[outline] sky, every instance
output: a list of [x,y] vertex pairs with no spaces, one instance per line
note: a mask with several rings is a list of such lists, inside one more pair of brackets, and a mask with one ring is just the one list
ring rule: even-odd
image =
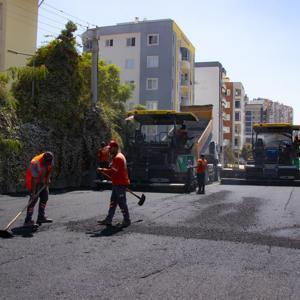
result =
[[58,34],[68,18],[78,23],[78,35],[85,31],[85,26],[89,27],[114,25],[118,23],[134,21],[135,16],[142,20],[173,19],[196,48],[195,62],[214,61],[219,61],[225,69],[231,81],[242,82],[249,99],[262,97],[294,107],[294,124],[300,124],[300,100],[298,86],[300,89],[300,1],[296,0],[167,0],[154,0],[148,1],[132,0],[45,0],[40,6],[39,14],[38,46],[42,45]]

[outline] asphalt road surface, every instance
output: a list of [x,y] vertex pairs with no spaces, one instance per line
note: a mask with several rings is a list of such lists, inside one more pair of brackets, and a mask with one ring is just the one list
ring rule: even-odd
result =
[[[107,211],[110,191],[80,191],[52,194],[48,203],[47,215],[56,221],[52,224],[43,225],[35,232],[31,233],[20,228],[24,220],[24,216],[13,225],[14,239],[0,239],[0,299],[295,299],[300,299],[300,187],[235,186],[214,184],[207,187],[206,195],[146,193],[146,203],[141,207],[137,205],[137,199],[131,195],[127,194],[131,215],[132,225],[122,230],[97,225],[97,220],[104,218]],[[28,197],[15,197],[0,195],[0,223],[3,228],[26,203]],[[114,222],[123,220],[118,209]]]

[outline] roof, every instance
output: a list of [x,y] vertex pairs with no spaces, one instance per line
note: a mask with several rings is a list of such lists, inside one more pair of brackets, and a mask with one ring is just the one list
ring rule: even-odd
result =
[[197,117],[192,113],[188,112],[178,112],[171,110],[136,110],[134,111],[129,111],[127,114],[128,118],[125,120],[131,120],[133,119],[137,121],[142,124],[149,125],[170,125],[175,123],[176,124],[181,124],[185,121],[198,121]]
[[254,131],[259,132],[278,131],[289,131],[300,130],[300,125],[294,125],[287,123],[262,123],[260,124],[254,124],[253,127]]

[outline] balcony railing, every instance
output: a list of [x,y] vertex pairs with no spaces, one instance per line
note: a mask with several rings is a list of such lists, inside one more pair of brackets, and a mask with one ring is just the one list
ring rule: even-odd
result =
[[181,69],[188,70],[190,69],[190,62],[186,60],[181,60],[180,65]]
[[181,86],[188,86],[189,85],[189,81],[185,79],[181,79]]

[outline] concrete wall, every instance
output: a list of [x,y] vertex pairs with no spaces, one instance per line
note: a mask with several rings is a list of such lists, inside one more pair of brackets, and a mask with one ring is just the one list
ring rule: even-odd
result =
[[196,62],[195,69],[195,85],[194,83],[195,100],[194,101],[195,105],[204,105],[213,104],[213,140],[219,143],[219,132],[220,124],[219,120],[220,116],[220,70],[218,66],[198,67]]
[[28,54],[33,54],[36,49],[37,31],[38,9],[38,0],[0,0],[0,6],[2,3],[2,11],[3,15],[2,22],[2,32],[0,32],[1,45],[0,52],[2,62],[0,69],[3,70],[13,66],[24,66],[26,63],[29,56],[23,55],[18,55],[7,52],[8,49]]

